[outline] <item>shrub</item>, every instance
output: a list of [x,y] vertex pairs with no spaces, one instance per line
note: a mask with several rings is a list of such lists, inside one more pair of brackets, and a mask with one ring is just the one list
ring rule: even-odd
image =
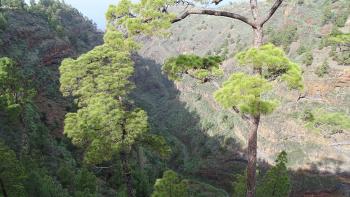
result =
[[318,66],[315,71],[315,73],[317,76],[322,77],[325,75],[329,73],[329,68],[330,68],[327,60],[325,60],[322,65]]
[[307,67],[308,66],[312,65],[313,61],[313,55],[310,49],[309,51],[305,52],[303,58],[303,65],[304,63]]
[[302,117],[304,118],[302,119],[306,122],[306,126],[311,128],[316,129],[320,127],[324,127],[328,128],[327,130],[331,129],[334,130],[341,130],[350,129],[350,116],[341,112],[328,112],[322,109],[317,109],[312,111],[306,112],[310,115],[304,114],[304,116],[310,116],[307,118]]
[[302,55],[304,53],[308,51],[308,49],[303,45],[302,45],[298,48],[297,53],[298,55]]

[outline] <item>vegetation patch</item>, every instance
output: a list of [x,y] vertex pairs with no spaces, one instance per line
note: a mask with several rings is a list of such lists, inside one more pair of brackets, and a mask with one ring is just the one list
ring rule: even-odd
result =
[[220,56],[210,56],[202,57],[195,55],[179,55],[181,56],[169,58],[162,68],[163,72],[167,74],[171,80],[180,80],[183,74],[188,74],[193,77],[204,82],[206,82],[215,77],[222,76],[224,71],[219,67],[223,60]]
[[329,112],[323,109],[317,109],[315,110],[306,110],[302,113],[301,118],[306,124],[306,127],[309,128],[316,130],[322,130],[331,131],[331,133],[334,133],[348,131],[350,128],[350,116],[344,113],[340,112]]

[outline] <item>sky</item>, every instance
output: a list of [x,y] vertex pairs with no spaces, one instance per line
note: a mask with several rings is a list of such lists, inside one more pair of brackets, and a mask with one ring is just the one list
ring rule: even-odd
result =
[[[99,29],[104,30],[106,25],[105,18],[105,13],[107,10],[109,5],[112,4],[117,4],[119,0],[65,0],[66,3],[71,5],[75,8],[76,8],[82,13],[86,16],[94,21],[97,25]],[[29,5],[30,0],[26,0],[26,1]],[[230,1],[228,0],[223,0],[226,1]]]

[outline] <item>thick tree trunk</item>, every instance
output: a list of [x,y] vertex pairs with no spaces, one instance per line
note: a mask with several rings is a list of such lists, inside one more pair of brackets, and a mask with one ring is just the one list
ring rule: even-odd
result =
[[[253,197],[255,196],[256,188],[256,174],[257,152],[257,134],[259,126],[260,120],[260,114],[257,115],[250,118],[251,122],[250,128],[248,136],[248,153],[247,176],[247,192],[246,196],[249,197]],[[256,28],[253,28],[254,34],[254,47],[260,47],[263,43],[263,30],[261,26],[260,26]],[[261,68],[256,68],[254,72],[261,75]]]
[[254,34],[254,47],[260,47],[263,43],[263,30],[262,26],[257,26],[259,27],[253,28]]
[[1,178],[0,180],[0,184],[2,192],[4,197],[8,197],[8,195],[3,182]]
[[251,118],[252,122],[251,127],[249,131],[248,138],[248,153],[247,176],[247,197],[253,197],[255,196],[256,186],[256,173],[257,153],[257,133],[259,125],[260,119],[260,114],[256,116]]

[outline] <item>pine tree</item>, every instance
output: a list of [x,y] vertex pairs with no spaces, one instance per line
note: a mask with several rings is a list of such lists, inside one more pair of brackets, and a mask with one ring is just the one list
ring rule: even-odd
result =
[[175,172],[171,170],[166,170],[168,171],[165,171],[162,178],[161,179],[157,179],[155,184],[154,187],[154,191],[151,196],[154,197],[187,197],[188,195],[188,188],[187,183],[178,176]]
[[[154,34],[158,35],[166,34],[166,29],[170,27],[172,23],[178,22],[186,18],[191,15],[206,15],[226,17],[234,20],[238,20],[250,26],[252,29],[254,37],[253,45],[256,49],[263,46],[263,28],[266,22],[270,20],[284,0],[276,0],[266,16],[261,16],[258,10],[258,5],[257,0],[250,0],[250,6],[252,15],[252,19],[246,17],[234,12],[205,8],[196,10],[195,3],[204,1],[159,0],[155,1],[151,0],[144,0],[138,3],[134,3],[130,0],[121,0],[117,6],[112,5],[108,10],[106,16],[110,23],[116,26],[123,26],[127,31],[127,35],[131,37],[136,34],[144,33],[145,34]],[[244,107],[248,107],[251,112],[255,112],[244,117],[250,125],[250,130],[248,136],[248,163],[247,172],[248,176],[247,183],[247,196],[251,197],[255,196],[257,142],[257,133],[260,122],[261,114],[270,113],[274,107],[267,101],[261,100],[259,93],[263,93],[267,91],[267,86],[255,87],[249,86],[254,89],[260,92],[251,92],[251,99],[249,104],[244,104]],[[284,80],[289,81],[291,86],[300,86],[298,79],[301,76],[295,76],[300,73],[300,69],[295,65],[288,65],[288,72],[283,76]],[[168,8],[181,4],[187,4],[190,8],[188,9],[179,16],[169,11]],[[262,67],[257,66],[253,68],[255,75],[252,79],[245,75],[244,79],[256,81],[259,76],[263,74]],[[278,68],[273,68],[274,65],[270,65],[272,72],[265,73],[269,75],[280,75],[274,71],[284,72]],[[208,72],[200,72],[199,77],[208,76]],[[271,54],[267,58],[273,59],[275,54]],[[176,76],[184,71],[180,69],[180,73],[174,74]],[[219,4],[222,1],[215,1],[215,4]],[[236,111],[239,112],[236,105]],[[253,110],[254,106],[258,108]]]
[[287,160],[287,153],[283,150],[278,156],[276,160],[276,164],[267,172],[257,189],[257,196],[260,197],[285,197],[289,196],[289,193],[291,189],[291,184],[288,173],[288,170],[286,166]]
[[23,182],[26,178],[23,167],[17,158],[15,152],[5,145],[4,142],[0,141],[0,186],[1,192],[4,197],[10,197],[14,196],[18,197],[25,196]]
[[109,27],[104,37],[104,44],[79,57],[75,60],[71,59],[64,60],[60,68],[61,76],[61,90],[65,96],[73,96],[78,107],[78,111],[66,114],[64,131],[74,144],[85,148],[85,162],[89,164],[97,164],[102,162],[111,160],[114,155],[119,155],[122,165],[123,174],[128,196],[134,196],[135,192],[133,187],[132,178],[129,162],[129,155],[133,146],[139,141],[145,140],[150,134],[147,134],[148,129],[147,116],[146,112],[133,106],[127,96],[134,85],[129,79],[134,71],[133,65],[130,56],[132,51],[136,48],[136,44],[130,39],[124,38],[123,34]]

